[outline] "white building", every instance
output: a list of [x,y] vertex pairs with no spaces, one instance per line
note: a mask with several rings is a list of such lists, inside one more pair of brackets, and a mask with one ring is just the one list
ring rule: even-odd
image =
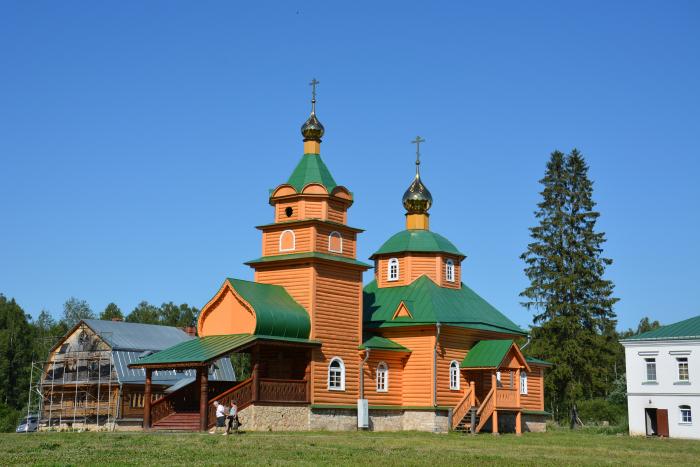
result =
[[622,340],[621,343],[625,348],[628,402],[629,428],[630,435],[651,435],[700,439],[700,316],[666,326]]

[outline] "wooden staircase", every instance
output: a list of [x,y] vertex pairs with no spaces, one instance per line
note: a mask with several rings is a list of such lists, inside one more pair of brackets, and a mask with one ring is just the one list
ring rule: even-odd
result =
[[475,432],[472,428],[471,422],[472,412],[474,412],[474,426],[478,426],[480,422],[480,416],[477,412],[477,407],[471,407],[464,417],[459,421],[453,429],[458,432],[467,433],[473,433]]
[[199,412],[175,412],[159,420],[152,425],[152,430],[165,431],[198,431],[200,422],[199,416]]

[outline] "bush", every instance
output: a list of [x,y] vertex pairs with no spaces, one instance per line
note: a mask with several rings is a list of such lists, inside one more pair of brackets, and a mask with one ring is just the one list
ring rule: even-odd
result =
[[613,425],[624,424],[626,421],[627,412],[624,405],[612,403],[604,399],[592,399],[590,400],[582,401],[577,404],[579,418],[586,424],[597,424],[601,422],[606,421]]
[[3,403],[0,403],[0,432],[14,432],[18,425],[21,416],[20,412],[8,406]]

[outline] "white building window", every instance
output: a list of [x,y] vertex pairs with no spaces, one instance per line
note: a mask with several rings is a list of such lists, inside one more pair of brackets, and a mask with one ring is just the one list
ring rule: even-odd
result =
[[343,249],[343,241],[342,236],[339,232],[334,231],[329,234],[328,243],[328,247],[329,251],[337,253],[342,253]]
[[656,358],[645,358],[646,372],[646,381],[651,382],[656,382]]
[[677,357],[678,371],[678,381],[682,381],[685,382],[689,381],[689,376],[688,357]]
[[285,230],[280,234],[279,243],[279,251],[293,251],[295,248],[295,233],[291,230]]
[[377,365],[376,376],[376,392],[388,392],[388,382],[389,384],[388,377],[389,379],[388,371],[388,367],[385,362],[381,362]]
[[450,374],[449,372],[450,380],[450,390],[460,390],[459,363],[454,359],[450,364]]
[[343,361],[338,357],[334,357],[331,361],[328,368],[328,390],[334,390],[341,391],[345,390],[345,367]]
[[452,259],[448,259],[446,262],[446,272],[445,270],[446,281],[450,282],[454,282],[455,280],[454,267],[454,263]]
[[520,377],[520,394],[526,395],[528,392],[527,381],[528,383],[527,374],[527,373],[521,370]]
[[397,258],[391,258],[388,263],[388,272],[387,276],[389,281],[395,281],[399,279],[399,262]]
[[681,405],[680,407],[679,405],[680,417],[680,423],[687,424],[692,424],[692,416],[691,407],[687,405]]

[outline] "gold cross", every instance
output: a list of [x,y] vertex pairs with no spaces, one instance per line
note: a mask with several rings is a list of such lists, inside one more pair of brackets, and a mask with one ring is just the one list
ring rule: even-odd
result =
[[416,136],[415,140],[411,141],[412,144],[416,144],[416,171],[418,174],[418,171],[420,163],[420,152],[419,148],[421,143],[425,142],[425,139],[421,138],[420,136]]

